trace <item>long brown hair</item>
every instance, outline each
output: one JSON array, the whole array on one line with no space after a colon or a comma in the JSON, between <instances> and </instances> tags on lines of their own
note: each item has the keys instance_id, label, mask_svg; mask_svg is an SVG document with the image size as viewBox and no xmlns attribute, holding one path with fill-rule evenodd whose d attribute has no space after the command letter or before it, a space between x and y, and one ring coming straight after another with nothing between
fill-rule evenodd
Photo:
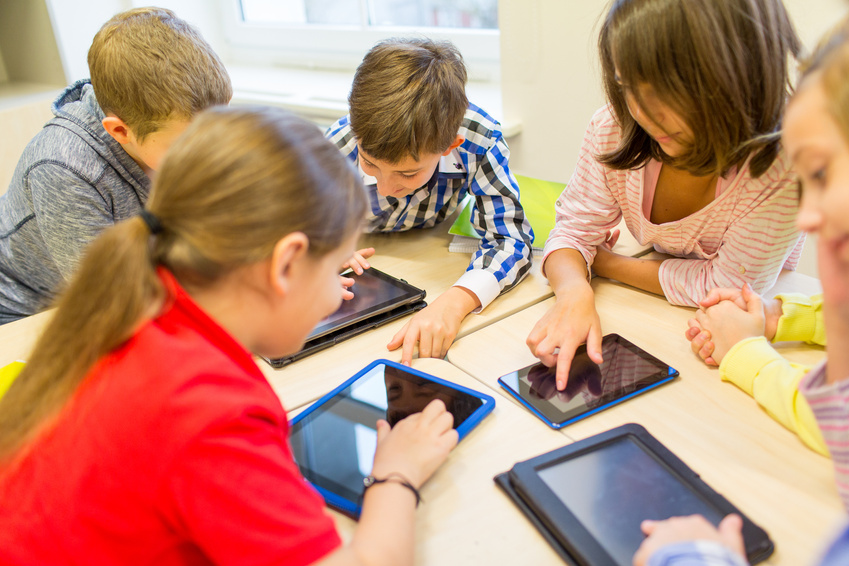
<instances>
[{"instance_id":1,"label":"long brown hair","mask_svg":"<svg viewBox=\"0 0 849 566\"><path fill-rule=\"evenodd\" d=\"M651 157L696 175L724 174L733 166L740 166L751 155L751 172L756 178L769 169L778 153L782 115L790 89L789 74L790 57L798 55L801 45L781 0L614 0L601 29L599 43L604 89L617 121L622 128L622 138L617 149L597 157L599 161L617 170L640 168ZM659 145L637 123L628 111L622 84L639 98L639 90L633 87L641 83L651 85L660 99L684 119L694 134L694 140L680 158L665 155Z\"/></svg>"},{"instance_id":2,"label":"long brown hair","mask_svg":"<svg viewBox=\"0 0 849 566\"><path fill-rule=\"evenodd\" d=\"M140 216L106 229L88 248L75 276L59 299L56 313L38 341L24 369L0 401L0 462L8 460L31 441L44 424L60 412L96 361L126 341L143 322L157 313L166 294L156 272L157 264L169 268L181 283L197 288L211 284L234 269L269 258L277 241L288 233L303 232L309 239L309 253L318 258L336 248L359 228L367 207L361 181L351 165L314 125L279 109L216 107L201 114L171 148L157 176L147 209L159 219L164 230L154 237Z\"/></svg>"}]
</instances>

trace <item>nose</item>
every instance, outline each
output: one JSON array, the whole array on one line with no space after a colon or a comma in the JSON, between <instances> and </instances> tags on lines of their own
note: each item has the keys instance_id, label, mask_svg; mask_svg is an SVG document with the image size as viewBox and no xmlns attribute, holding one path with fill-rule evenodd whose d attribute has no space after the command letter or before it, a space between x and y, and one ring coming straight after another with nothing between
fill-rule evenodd
<instances>
[{"instance_id":1,"label":"nose","mask_svg":"<svg viewBox=\"0 0 849 566\"><path fill-rule=\"evenodd\" d=\"M811 190L803 192L796 222L797 226L800 231L809 232L816 232L822 227L824 220L824 216L822 209L819 205L819 198L813 194Z\"/></svg>"},{"instance_id":2,"label":"nose","mask_svg":"<svg viewBox=\"0 0 849 566\"><path fill-rule=\"evenodd\" d=\"M379 177L376 177L376 185L378 193L385 197L391 195L393 192L393 188L390 184Z\"/></svg>"}]
</instances>

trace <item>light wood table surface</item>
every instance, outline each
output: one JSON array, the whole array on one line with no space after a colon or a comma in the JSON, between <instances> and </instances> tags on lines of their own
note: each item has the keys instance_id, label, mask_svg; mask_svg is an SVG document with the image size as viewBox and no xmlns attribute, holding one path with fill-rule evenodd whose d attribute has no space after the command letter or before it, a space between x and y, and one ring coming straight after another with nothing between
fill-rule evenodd
<instances>
[{"instance_id":1,"label":"light wood table surface","mask_svg":"<svg viewBox=\"0 0 849 566\"><path fill-rule=\"evenodd\" d=\"M408 316L345 341L277 370L260 361L260 366L287 408L295 408L313 401L351 376L375 359L382 358L400 362L401 350L390 352L386 347L390 340L409 320ZM364 235L357 247L374 247L377 253L369 261L373 267L405 280L427 292L426 301L432 301L452 286L465 270L470 260L470 254L448 252L448 246L452 237L448 232L451 222L447 221L434 228L396 233ZM552 292L547 282L539 273L539 266L535 263L530 273L516 287L499 297L479 314L470 314L462 323L458 336L466 335L551 296Z\"/></svg>"},{"instance_id":2,"label":"light wood table surface","mask_svg":"<svg viewBox=\"0 0 849 566\"><path fill-rule=\"evenodd\" d=\"M806 448L795 435L770 418L753 399L731 384L720 381L717 370L706 366L691 351L684 332L694 309L670 306L665 299L606 280L593 280L597 306L604 334L617 333L681 371L679 379L562 429L567 437L576 441L632 421L644 426L712 486L768 531L776 544L776 552L767 563L793 565L812 564L830 535L846 518L835 486L831 461ZM551 298L462 339L448 352L448 361L509 398L497 384L497 377L536 362L525 344L527 334L555 300ZM782 291L819 292L819 281L796 273L784 273L768 296ZM813 365L824 357L823 348L797 344L778 345L779 351L794 361ZM549 428L538 419L537 433L544 434Z\"/></svg>"},{"instance_id":3,"label":"light wood table surface","mask_svg":"<svg viewBox=\"0 0 849 566\"><path fill-rule=\"evenodd\" d=\"M572 441L559 432L540 426L531 415L444 360L430 359L417 359L413 363L414 368L467 387L492 395L497 400L493 412L488 416L459 443L446 462L424 486L421 491L423 502L417 512L416 541L416 565L465 566L474 564L559 565L564 564L538 532L493 481L494 476L511 468L514 463L568 444ZM349 540L356 526L355 520L331 511L343 539Z\"/></svg>"}]
</instances>

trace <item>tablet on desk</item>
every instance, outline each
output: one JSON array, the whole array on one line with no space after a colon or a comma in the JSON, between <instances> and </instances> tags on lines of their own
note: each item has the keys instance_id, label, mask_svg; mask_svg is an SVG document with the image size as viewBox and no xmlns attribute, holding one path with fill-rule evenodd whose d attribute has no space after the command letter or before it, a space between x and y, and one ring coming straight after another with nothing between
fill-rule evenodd
<instances>
[{"instance_id":1,"label":"tablet on desk","mask_svg":"<svg viewBox=\"0 0 849 566\"><path fill-rule=\"evenodd\" d=\"M322 495L328 505L349 516L356 517L360 514L364 478L371 473L377 440L376 423L378 419L385 419L392 425L409 415L419 412L433 399L441 399L454 417L454 426L461 440L493 409L495 402L492 397L388 360L376 360L291 420L290 442L295 460L304 476Z\"/></svg>"},{"instance_id":2,"label":"tablet on desk","mask_svg":"<svg viewBox=\"0 0 849 566\"><path fill-rule=\"evenodd\" d=\"M530 366L500 377L498 381L503 388L552 428L558 429L653 388L674 379L678 374L676 370L619 335L609 334L602 339L602 350L603 364L597 364L588 357L585 344L579 347L572 362L565 390L559 392L556 387L555 368L550 368L541 363Z\"/></svg>"},{"instance_id":3,"label":"tablet on desk","mask_svg":"<svg viewBox=\"0 0 849 566\"><path fill-rule=\"evenodd\" d=\"M428 304L424 301L426 292L409 284L405 281L394 277L371 267L359 275L352 273L345 275L354 279L355 283L350 289L354 294L354 298L343 302L338 310L320 322L307 337L304 347L296 354L280 358L271 359L263 357L265 361L276 368L282 367L368 330L397 319L423 308Z\"/></svg>"},{"instance_id":4,"label":"tablet on desk","mask_svg":"<svg viewBox=\"0 0 849 566\"><path fill-rule=\"evenodd\" d=\"M697 474L639 425L628 424L515 465L508 473L497 476L496 481L514 500L567 562L597 566L631 566L634 554L644 539L639 523L646 519L661 520L676 516L700 514L715 526L729 513L739 514L743 519L743 533L747 557L752 564L765 559L773 552L774 545L765 531L750 520L726 499L707 485Z\"/></svg>"}]
</instances>

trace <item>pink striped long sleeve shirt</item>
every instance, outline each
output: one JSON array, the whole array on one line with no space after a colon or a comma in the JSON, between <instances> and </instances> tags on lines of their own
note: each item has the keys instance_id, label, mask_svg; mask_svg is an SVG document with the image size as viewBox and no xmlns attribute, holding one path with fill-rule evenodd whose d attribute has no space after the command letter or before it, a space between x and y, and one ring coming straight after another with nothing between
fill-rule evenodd
<instances>
[{"instance_id":1,"label":"pink striped long sleeve shirt","mask_svg":"<svg viewBox=\"0 0 849 566\"><path fill-rule=\"evenodd\" d=\"M798 198L794 175L788 157L781 152L770 168L758 178L752 178L747 163L720 181L718 194L713 202L695 213L677 221L654 225L649 218L657 175L645 174L653 168L651 163L639 169L618 171L601 164L594 157L610 151L618 145L622 133L608 106L596 112L586 132L573 176L556 203L556 224L545 245L544 257L557 249L570 248L579 251L590 267L595 256L596 247L604 241L607 232L616 227L623 217L629 230L640 244L653 246L656 251L677 257L662 262L659 272L660 284L667 299L671 304L694 306L714 287L739 287L747 281L758 294L773 286L782 268L795 269L804 241L795 226Z\"/></svg>"},{"instance_id":2,"label":"pink striped long sleeve shirt","mask_svg":"<svg viewBox=\"0 0 849 566\"><path fill-rule=\"evenodd\" d=\"M799 391L805 396L817 421L834 464L836 484L845 507L849 511L849 378L829 385L826 381L826 362L815 368L803 378L799 385Z\"/></svg>"}]
</instances>

